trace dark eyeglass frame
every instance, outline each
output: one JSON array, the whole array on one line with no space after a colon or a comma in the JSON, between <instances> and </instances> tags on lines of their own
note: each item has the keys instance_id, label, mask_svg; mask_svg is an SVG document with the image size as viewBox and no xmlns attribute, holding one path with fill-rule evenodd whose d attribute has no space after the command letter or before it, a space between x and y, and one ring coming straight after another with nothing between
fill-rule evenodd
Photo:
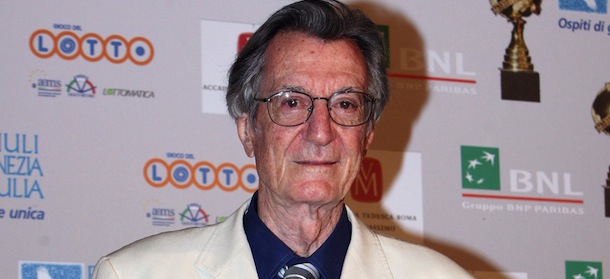
<instances>
[{"instance_id":1,"label":"dark eyeglass frame","mask_svg":"<svg viewBox=\"0 0 610 279\"><path fill-rule=\"evenodd\" d=\"M313 97L306 93L300 91L294 90L282 90L273 94L266 98L254 98L255 101L262 102L266 103L267 111L270 118L274 123L280 126L287 127L294 127L306 123L311 116L313 112L314 106L314 101L319 100L325 100L327 109L329 113L330 118L335 124L346 127L353 127L362 125L368 122L373 114L374 113L377 99L367 93L358 91L348 90L334 92L331 96L327 97ZM308 97L311 101L311 105L307 109L308 113L306 118L301 122L294 124L290 125L286 125L278 123L273 117L270 110L269 106L273 98L280 95L284 94L286 93L296 93L304 95ZM333 117L331 112L332 110L330 101L334 96L350 93L362 94L364 98L366 103L371 103L370 111L364 120L356 124L343 124L336 121Z\"/></svg>"}]
</instances>

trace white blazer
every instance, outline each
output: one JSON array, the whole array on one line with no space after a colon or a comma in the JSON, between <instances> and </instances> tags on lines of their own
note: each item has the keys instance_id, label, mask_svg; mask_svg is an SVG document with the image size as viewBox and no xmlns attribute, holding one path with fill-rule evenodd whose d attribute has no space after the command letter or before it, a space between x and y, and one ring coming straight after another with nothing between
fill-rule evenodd
<instances>
[{"instance_id":1,"label":"white blazer","mask_svg":"<svg viewBox=\"0 0 610 279\"><path fill-rule=\"evenodd\" d=\"M257 278L257 272L243 226L243 215L249 204L249 200L222 223L207 226L162 233L139 240L101 258L98 262L93 273L93 279L135 279L139 278L146 279L169 278L173 279L218 278L234 279L239 278ZM352 238L346 256L341 278L360 278L459 279L473 277L448 258L428 248L398 240L375 233L354 216L353 212L348 208L348 217L352 224Z\"/></svg>"}]
</instances>

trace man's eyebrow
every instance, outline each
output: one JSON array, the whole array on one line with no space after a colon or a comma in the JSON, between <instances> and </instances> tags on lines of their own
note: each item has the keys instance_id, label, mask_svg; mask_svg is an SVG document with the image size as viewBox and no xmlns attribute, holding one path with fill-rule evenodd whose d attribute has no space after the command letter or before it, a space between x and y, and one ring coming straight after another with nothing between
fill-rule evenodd
<instances>
[{"instance_id":1,"label":"man's eyebrow","mask_svg":"<svg viewBox=\"0 0 610 279\"><path fill-rule=\"evenodd\" d=\"M310 93L310 91L304 88L305 87L290 85L284 85L273 91L277 92L286 91L290 91L304 93ZM362 87L354 86L345 86L333 91L332 93L341 92L351 91L352 92L365 92Z\"/></svg>"},{"instance_id":2,"label":"man's eyebrow","mask_svg":"<svg viewBox=\"0 0 610 279\"><path fill-rule=\"evenodd\" d=\"M305 87L290 85L284 85L275 90L276 92L287 91L291 91L303 93L309 93L309 91L304 88Z\"/></svg>"},{"instance_id":3,"label":"man's eyebrow","mask_svg":"<svg viewBox=\"0 0 610 279\"><path fill-rule=\"evenodd\" d=\"M344 87L338 90L333 91L336 92L344 92L348 91L353 92L366 92L363 88L355 86L346 86L348 87Z\"/></svg>"}]
</instances>

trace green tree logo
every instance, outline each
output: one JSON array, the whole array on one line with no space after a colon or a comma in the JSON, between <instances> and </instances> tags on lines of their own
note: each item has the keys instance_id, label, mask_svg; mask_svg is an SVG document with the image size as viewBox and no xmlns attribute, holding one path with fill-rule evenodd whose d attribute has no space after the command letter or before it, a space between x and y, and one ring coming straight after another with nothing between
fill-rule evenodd
<instances>
[{"instance_id":1,"label":"green tree logo","mask_svg":"<svg viewBox=\"0 0 610 279\"><path fill-rule=\"evenodd\" d=\"M500 170L499 149L490 147L465 146L461 146L461 156L462 178L462 188L467 189L493 190L500 191Z\"/></svg>"},{"instance_id":2,"label":"green tree logo","mask_svg":"<svg viewBox=\"0 0 610 279\"><path fill-rule=\"evenodd\" d=\"M566 279L603 279L602 264L601 262L596 262L574 261L566 261L565 265L566 267Z\"/></svg>"}]
</instances>

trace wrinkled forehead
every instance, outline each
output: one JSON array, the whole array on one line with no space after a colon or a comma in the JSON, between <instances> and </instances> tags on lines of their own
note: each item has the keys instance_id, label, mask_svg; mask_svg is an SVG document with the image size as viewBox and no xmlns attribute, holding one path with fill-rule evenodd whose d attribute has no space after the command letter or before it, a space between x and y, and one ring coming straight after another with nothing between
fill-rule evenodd
<instances>
[{"instance_id":1,"label":"wrinkled forehead","mask_svg":"<svg viewBox=\"0 0 610 279\"><path fill-rule=\"evenodd\" d=\"M265 54L264 79L263 89L267 91L277 91L287 88L302 88L308 93L313 90L318 91L324 91L328 94L347 89L361 91L365 90L366 82L366 65L360 49L350 39L327 41L298 32L288 32L276 35L270 43Z\"/></svg>"}]
</instances>

